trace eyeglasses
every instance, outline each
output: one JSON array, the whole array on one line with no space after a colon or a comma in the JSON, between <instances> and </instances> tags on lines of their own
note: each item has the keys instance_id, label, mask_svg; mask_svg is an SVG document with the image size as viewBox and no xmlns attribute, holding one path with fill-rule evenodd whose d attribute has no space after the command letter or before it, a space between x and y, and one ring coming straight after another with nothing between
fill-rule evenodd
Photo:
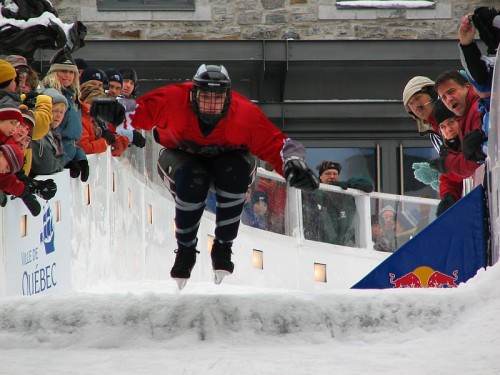
<instances>
[{"instance_id":1,"label":"eyeglasses","mask_svg":"<svg viewBox=\"0 0 500 375\"><path fill-rule=\"evenodd\" d=\"M421 105L414 106L417 107L415 108L421 111L425 108L424 107L434 102L432 99L431 100Z\"/></svg>"}]
</instances>

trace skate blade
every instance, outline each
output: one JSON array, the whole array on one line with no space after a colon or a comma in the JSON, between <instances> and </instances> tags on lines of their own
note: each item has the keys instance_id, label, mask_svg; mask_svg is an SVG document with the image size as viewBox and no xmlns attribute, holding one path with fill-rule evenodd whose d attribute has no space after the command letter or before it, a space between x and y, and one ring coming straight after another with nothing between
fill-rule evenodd
<instances>
[{"instance_id":1,"label":"skate blade","mask_svg":"<svg viewBox=\"0 0 500 375\"><path fill-rule=\"evenodd\" d=\"M174 278L178 286L178 289L179 291L183 289L187 283L188 279L184 278Z\"/></svg>"},{"instance_id":2,"label":"skate blade","mask_svg":"<svg viewBox=\"0 0 500 375\"><path fill-rule=\"evenodd\" d=\"M214 270L214 282L216 285L220 285L224 277L231 274L231 273L225 270Z\"/></svg>"}]
</instances>

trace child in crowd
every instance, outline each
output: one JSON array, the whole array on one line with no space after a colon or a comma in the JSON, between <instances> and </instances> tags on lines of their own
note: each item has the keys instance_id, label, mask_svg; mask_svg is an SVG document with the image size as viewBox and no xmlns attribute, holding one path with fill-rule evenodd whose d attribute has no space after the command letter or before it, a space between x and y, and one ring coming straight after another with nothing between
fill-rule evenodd
<instances>
[{"instance_id":1,"label":"child in crowd","mask_svg":"<svg viewBox=\"0 0 500 375\"><path fill-rule=\"evenodd\" d=\"M47 89L43 92L52 98L52 110L53 116L49 131L46 136L37 141L33 140L31 143L32 153L32 163L30 176L54 174L63 170L66 163L66 159L61 136L57 129L60 125L64 117L67 107L67 99L55 89Z\"/></svg>"},{"instance_id":2,"label":"child in crowd","mask_svg":"<svg viewBox=\"0 0 500 375\"><path fill-rule=\"evenodd\" d=\"M11 104L0 104L0 144L4 144L9 141L12 142L11 138L23 120L21 112L15 105Z\"/></svg>"},{"instance_id":3,"label":"child in crowd","mask_svg":"<svg viewBox=\"0 0 500 375\"><path fill-rule=\"evenodd\" d=\"M263 229L267 229L266 216L269 204L269 200L268 196L266 192L260 190L256 190L252 195L251 193L251 199L245 203L241 218L242 223L250 226L256 228ZM250 188L247 192L247 196L250 195Z\"/></svg>"},{"instance_id":4,"label":"child in crowd","mask_svg":"<svg viewBox=\"0 0 500 375\"><path fill-rule=\"evenodd\" d=\"M22 168L24 164L24 155L20 148L15 144L9 143L0 146L0 189L1 191L21 198L34 217L40 213L41 209L40 205L30 188L30 186L21 181L16 175ZM5 196L2 195L0 205L5 206L7 201Z\"/></svg>"}]
</instances>

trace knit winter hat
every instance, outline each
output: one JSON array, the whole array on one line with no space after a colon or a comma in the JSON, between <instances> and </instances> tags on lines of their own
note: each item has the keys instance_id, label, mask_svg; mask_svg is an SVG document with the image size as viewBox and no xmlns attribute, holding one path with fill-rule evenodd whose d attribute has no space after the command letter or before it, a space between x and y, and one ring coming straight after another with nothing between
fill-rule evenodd
<instances>
[{"instance_id":1,"label":"knit winter hat","mask_svg":"<svg viewBox=\"0 0 500 375\"><path fill-rule=\"evenodd\" d=\"M416 76L411 79L407 84L404 89L403 94L403 103L405 108L408 113L411 113L411 109L409 108L408 103L412 96L418 92L422 91L426 91L425 88L428 87L434 88L434 81L426 77L422 76Z\"/></svg>"},{"instance_id":2,"label":"knit winter hat","mask_svg":"<svg viewBox=\"0 0 500 375\"><path fill-rule=\"evenodd\" d=\"M323 172L329 169L336 169L340 175L341 169L341 164L335 161L331 161L327 160L328 161L323 161L318 165L316 167L317 171L318 169L319 176L321 176Z\"/></svg>"},{"instance_id":3,"label":"knit winter hat","mask_svg":"<svg viewBox=\"0 0 500 375\"><path fill-rule=\"evenodd\" d=\"M23 124L27 125L30 129L30 134L32 133L35 125L35 117L34 112L30 110L27 108L21 108L23 107L20 108L23 118Z\"/></svg>"},{"instance_id":4,"label":"knit winter hat","mask_svg":"<svg viewBox=\"0 0 500 375\"><path fill-rule=\"evenodd\" d=\"M23 167L24 163L24 154L18 146L14 144L5 144L0 146L0 151L2 152L8 163L10 168L10 173L15 173L19 171Z\"/></svg>"},{"instance_id":5,"label":"knit winter hat","mask_svg":"<svg viewBox=\"0 0 500 375\"><path fill-rule=\"evenodd\" d=\"M394 208L392 206L388 205L384 207L379 210L379 215L381 215L386 211L390 211L394 213L395 214L396 212Z\"/></svg>"},{"instance_id":6,"label":"knit winter hat","mask_svg":"<svg viewBox=\"0 0 500 375\"><path fill-rule=\"evenodd\" d=\"M86 68L82 73L80 77L80 85L81 85L86 82L93 80L102 82L104 85L106 82L106 75L101 69L95 68L89 67L91 68Z\"/></svg>"},{"instance_id":7,"label":"knit winter hat","mask_svg":"<svg viewBox=\"0 0 500 375\"><path fill-rule=\"evenodd\" d=\"M265 191L257 190L252 194L251 201L252 206L256 203L258 203L262 201L269 205L269 198L266 192Z\"/></svg>"},{"instance_id":8,"label":"knit winter hat","mask_svg":"<svg viewBox=\"0 0 500 375\"><path fill-rule=\"evenodd\" d=\"M12 81L17 75L17 74L14 67L8 62L4 60L0 60L0 85L7 82Z\"/></svg>"},{"instance_id":9,"label":"knit winter hat","mask_svg":"<svg viewBox=\"0 0 500 375\"><path fill-rule=\"evenodd\" d=\"M112 69L106 69L105 72L109 81L111 82L112 81L117 82L121 84L123 84L123 79L121 74L118 70L114 69L110 68Z\"/></svg>"},{"instance_id":10,"label":"knit winter hat","mask_svg":"<svg viewBox=\"0 0 500 375\"><path fill-rule=\"evenodd\" d=\"M26 58L22 57L24 56L16 55L10 55L5 58L5 61L9 62L14 68L16 68L22 66L28 68L28 64Z\"/></svg>"},{"instance_id":11,"label":"knit winter hat","mask_svg":"<svg viewBox=\"0 0 500 375\"><path fill-rule=\"evenodd\" d=\"M74 72L78 77L79 73L78 68L70 53L66 48L62 48L56 52L53 56L50 61L50 67L48 73L55 71L62 70L66 70Z\"/></svg>"},{"instance_id":12,"label":"knit winter hat","mask_svg":"<svg viewBox=\"0 0 500 375\"><path fill-rule=\"evenodd\" d=\"M434 113L433 115L435 120L438 125L442 123L444 121L451 118L455 118L456 116L453 112L449 110L441 100L440 100L436 102L434 109Z\"/></svg>"},{"instance_id":13,"label":"knit winter hat","mask_svg":"<svg viewBox=\"0 0 500 375\"><path fill-rule=\"evenodd\" d=\"M84 70L88 68L88 65L85 59L81 58L76 58L74 59L76 66L77 64L77 68L80 69Z\"/></svg>"},{"instance_id":14,"label":"knit winter hat","mask_svg":"<svg viewBox=\"0 0 500 375\"><path fill-rule=\"evenodd\" d=\"M33 112L26 107L21 105L20 109L23 119L22 123L26 125L30 128L30 135L33 131L33 129L35 125L35 116Z\"/></svg>"},{"instance_id":15,"label":"knit winter hat","mask_svg":"<svg viewBox=\"0 0 500 375\"><path fill-rule=\"evenodd\" d=\"M66 98L57 90L53 88L46 88L42 93L42 94L50 96L52 99L52 105L56 104L61 103L65 104L66 107L68 107L68 103Z\"/></svg>"},{"instance_id":16,"label":"knit winter hat","mask_svg":"<svg viewBox=\"0 0 500 375\"><path fill-rule=\"evenodd\" d=\"M19 122L23 122L23 118L20 109L14 105L10 104L0 104L0 120L18 120Z\"/></svg>"}]
</instances>

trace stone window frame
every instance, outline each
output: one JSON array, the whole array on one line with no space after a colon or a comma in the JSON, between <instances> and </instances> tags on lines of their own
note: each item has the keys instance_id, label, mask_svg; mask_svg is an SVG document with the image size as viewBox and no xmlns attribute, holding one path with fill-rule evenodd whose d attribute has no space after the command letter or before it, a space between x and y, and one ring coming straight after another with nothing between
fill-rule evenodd
<instances>
[{"instance_id":1,"label":"stone window frame","mask_svg":"<svg viewBox=\"0 0 500 375\"><path fill-rule=\"evenodd\" d=\"M336 0L335 4L338 9L369 9L371 8L382 9L432 9L436 7L436 2L433 0Z\"/></svg>"},{"instance_id":2,"label":"stone window frame","mask_svg":"<svg viewBox=\"0 0 500 375\"><path fill-rule=\"evenodd\" d=\"M195 0L127 0L123 1L117 0L96 0L97 11L195 11Z\"/></svg>"}]
</instances>

